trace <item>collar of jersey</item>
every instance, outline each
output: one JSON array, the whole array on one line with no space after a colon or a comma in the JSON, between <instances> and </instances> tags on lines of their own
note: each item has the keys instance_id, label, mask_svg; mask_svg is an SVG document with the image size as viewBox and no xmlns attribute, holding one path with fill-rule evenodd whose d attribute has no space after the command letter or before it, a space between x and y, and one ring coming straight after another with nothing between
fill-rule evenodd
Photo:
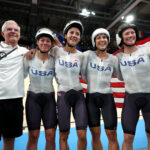
<instances>
[{"instance_id":1,"label":"collar of jersey","mask_svg":"<svg viewBox=\"0 0 150 150\"><path fill-rule=\"evenodd\" d=\"M3 48L15 48L19 46L17 44L15 47L11 47L13 46L6 44L3 40L0 44Z\"/></svg>"}]
</instances>

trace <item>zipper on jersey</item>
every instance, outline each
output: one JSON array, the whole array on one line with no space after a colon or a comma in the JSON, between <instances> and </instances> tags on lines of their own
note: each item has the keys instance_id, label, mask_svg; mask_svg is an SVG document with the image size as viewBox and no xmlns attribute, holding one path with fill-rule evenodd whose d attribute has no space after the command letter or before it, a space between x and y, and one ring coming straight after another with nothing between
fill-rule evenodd
<instances>
[{"instance_id":1,"label":"zipper on jersey","mask_svg":"<svg viewBox=\"0 0 150 150\"><path fill-rule=\"evenodd\" d=\"M67 68L67 72L68 72L69 79L73 78L72 77L70 70L70 68ZM68 55L66 57L66 61L70 62L71 61L70 56L71 58L70 53L68 53ZM69 87L72 88L73 82L72 84L72 80L69 80Z\"/></svg>"}]
</instances>

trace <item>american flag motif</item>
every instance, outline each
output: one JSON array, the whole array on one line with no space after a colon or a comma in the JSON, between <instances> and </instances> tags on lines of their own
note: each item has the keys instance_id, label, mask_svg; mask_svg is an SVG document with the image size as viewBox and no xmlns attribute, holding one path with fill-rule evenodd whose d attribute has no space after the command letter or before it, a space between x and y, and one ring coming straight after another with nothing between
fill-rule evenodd
<instances>
[{"instance_id":1,"label":"american flag motif","mask_svg":"<svg viewBox=\"0 0 150 150\"><path fill-rule=\"evenodd\" d=\"M111 84L110 85L112 88L113 94L115 101L116 107L121 108L123 107L124 98L125 94L124 82L120 81L117 77L113 77L111 80Z\"/></svg>"},{"instance_id":2,"label":"american flag motif","mask_svg":"<svg viewBox=\"0 0 150 150\"><path fill-rule=\"evenodd\" d=\"M115 101L116 107L121 108L123 107L124 97L125 90L124 87L124 82L123 82L117 79L119 78L115 77L113 78L112 78L111 82L111 86L112 88ZM86 93L87 85L87 83L83 80L81 79L83 78L80 78L80 82L81 82L83 88L83 92Z\"/></svg>"}]
</instances>

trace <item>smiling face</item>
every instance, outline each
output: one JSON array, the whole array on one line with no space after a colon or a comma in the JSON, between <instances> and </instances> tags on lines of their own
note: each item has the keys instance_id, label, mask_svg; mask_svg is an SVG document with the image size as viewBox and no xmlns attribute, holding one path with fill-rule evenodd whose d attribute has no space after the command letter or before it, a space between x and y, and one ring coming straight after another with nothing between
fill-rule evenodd
<instances>
[{"instance_id":1,"label":"smiling face","mask_svg":"<svg viewBox=\"0 0 150 150\"><path fill-rule=\"evenodd\" d=\"M97 35L95 39L96 47L98 50L102 51L107 50L108 44L109 44L108 41L108 37L104 34L101 34Z\"/></svg>"},{"instance_id":2,"label":"smiling face","mask_svg":"<svg viewBox=\"0 0 150 150\"><path fill-rule=\"evenodd\" d=\"M73 47L74 47L79 43L80 39L80 30L78 29L79 28L73 27L68 30L67 34L65 34L65 39L67 40L67 44Z\"/></svg>"},{"instance_id":3,"label":"smiling face","mask_svg":"<svg viewBox=\"0 0 150 150\"><path fill-rule=\"evenodd\" d=\"M131 46L136 44L136 33L134 29L130 28L126 29L125 32L124 30L122 34L123 42L126 46L127 45Z\"/></svg>"},{"instance_id":4,"label":"smiling face","mask_svg":"<svg viewBox=\"0 0 150 150\"><path fill-rule=\"evenodd\" d=\"M52 46L52 42L50 38L45 36L43 36L38 39L40 40L37 40L37 44L40 51L43 52L48 52L51 48Z\"/></svg>"},{"instance_id":5,"label":"smiling face","mask_svg":"<svg viewBox=\"0 0 150 150\"><path fill-rule=\"evenodd\" d=\"M17 24L13 23L7 23L5 28L3 32L2 33L3 38L5 39L5 43L9 45L16 46L17 45L20 38L20 29Z\"/></svg>"}]
</instances>

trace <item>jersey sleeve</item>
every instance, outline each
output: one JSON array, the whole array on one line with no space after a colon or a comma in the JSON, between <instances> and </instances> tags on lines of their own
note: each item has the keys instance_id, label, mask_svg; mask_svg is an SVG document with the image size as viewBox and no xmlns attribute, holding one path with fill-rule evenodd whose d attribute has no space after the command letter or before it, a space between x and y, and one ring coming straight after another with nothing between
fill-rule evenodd
<instances>
[{"instance_id":1,"label":"jersey sleeve","mask_svg":"<svg viewBox=\"0 0 150 150\"><path fill-rule=\"evenodd\" d=\"M24 68L24 77L25 79L28 75L29 71L29 60L26 59L26 57L24 57L24 64L23 62Z\"/></svg>"},{"instance_id":2,"label":"jersey sleeve","mask_svg":"<svg viewBox=\"0 0 150 150\"><path fill-rule=\"evenodd\" d=\"M28 52L30 51L26 48L24 47L19 47L20 49L20 53L24 54L23 55L27 53Z\"/></svg>"},{"instance_id":3,"label":"jersey sleeve","mask_svg":"<svg viewBox=\"0 0 150 150\"><path fill-rule=\"evenodd\" d=\"M143 50L141 51L145 51L143 52L150 57L150 42L147 42L147 43L140 45L137 46Z\"/></svg>"},{"instance_id":4,"label":"jersey sleeve","mask_svg":"<svg viewBox=\"0 0 150 150\"><path fill-rule=\"evenodd\" d=\"M148 42L146 46L146 51L149 57L150 57L150 42Z\"/></svg>"},{"instance_id":5,"label":"jersey sleeve","mask_svg":"<svg viewBox=\"0 0 150 150\"><path fill-rule=\"evenodd\" d=\"M50 51L50 55L54 57L55 57L57 52L59 48L58 46L54 46Z\"/></svg>"},{"instance_id":6,"label":"jersey sleeve","mask_svg":"<svg viewBox=\"0 0 150 150\"><path fill-rule=\"evenodd\" d=\"M114 56L113 57L113 61L114 67L113 76L117 76L118 78L118 79L122 81L123 80L122 75L120 69L120 65L118 57Z\"/></svg>"},{"instance_id":7,"label":"jersey sleeve","mask_svg":"<svg viewBox=\"0 0 150 150\"><path fill-rule=\"evenodd\" d=\"M82 61L81 72L81 76L83 80L87 82L87 67L88 59L89 51L83 53Z\"/></svg>"}]
</instances>

